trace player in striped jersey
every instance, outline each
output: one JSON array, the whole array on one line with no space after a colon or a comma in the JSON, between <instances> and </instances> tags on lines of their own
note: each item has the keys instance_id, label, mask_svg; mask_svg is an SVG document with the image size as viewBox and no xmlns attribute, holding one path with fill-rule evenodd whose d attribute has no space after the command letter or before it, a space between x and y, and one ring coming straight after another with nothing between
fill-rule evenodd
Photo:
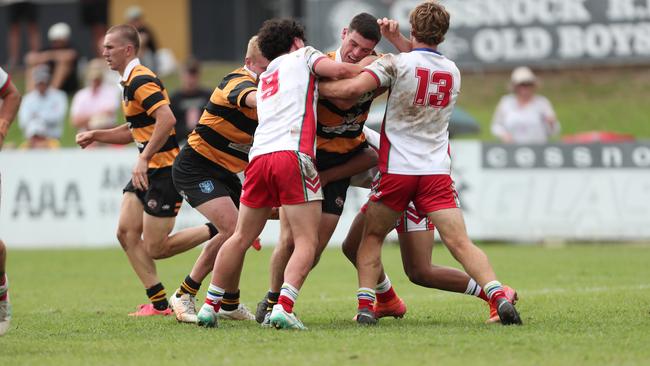
<instances>
[{"instance_id":1,"label":"player in striped jersey","mask_svg":"<svg viewBox=\"0 0 650 366\"><path fill-rule=\"evenodd\" d=\"M248 164L248 154L257 125L256 96L258 77L266 68L269 62L260 52L256 35L249 41L245 61L245 65L229 73L214 90L196 127L188 138L188 143L181 151L173 165L173 178L175 187L190 205L206 217L218 230L218 234L209 241L202 251L192 269L179 288L169 300L177 319L182 322L196 323L195 296L204 278L212 271L218 250L226 239L231 236L235 229L242 186L237 174L243 171ZM244 306L239 304L239 291L225 294L219 313L220 318L240 320L249 320L254 317Z\"/></svg>"},{"instance_id":2,"label":"player in striped jersey","mask_svg":"<svg viewBox=\"0 0 650 366\"><path fill-rule=\"evenodd\" d=\"M363 131L374 94L356 103L346 103L333 99L319 98L317 106L317 141L316 164L320 174L323 191L322 216L319 225L319 246L316 252L316 262L332 236L342 213L351 176L360 172L375 164L377 154L368 147ZM367 13L360 13L353 17L348 27L343 29L341 45L338 49L327 54L330 59L339 62L358 64L374 53L374 48L381 39L380 29L375 17ZM283 273L293 247L293 237L285 219L282 226L279 243L275 248L271 259L270 288L263 300L257 305L256 320L263 324L270 314L272 308L278 300L281 286L283 282ZM402 300L397 296L392 299L386 314L402 316L406 309ZM333 179L325 171L342 164L346 165L345 174Z\"/></svg>"},{"instance_id":3,"label":"player in striped jersey","mask_svg":"<svg viewBox=\"0 0 650 366\"><path fill-rule=\"evenodd\" d=\"M318 174L313 160L316 152L316 108L318 77L338 78L355 75L361 71L361 66L334 62L315 49L304 44L304 28L292 19L273 19L265 21L258 34L261 52L270 62L266 70L260 77L257 105L259 122L249 156L251 160L247 167L236 231L224 244L217 256L212 279L204 304L197 315L200 325L217 326L217 313L223 301L224 292L237 289L246 251L261 232L273 207L282 207L284 214L294 236L294 249L288 261L279 299L270 316L270 323L277 328L292 329L306 329L293 312L293 307L301 287L312 267L318 245L318 225L320 221L322 193Z\"/></svg>"},{"instance_id":4,"label":"player in striped jersey","mask_svg":"<svg viewBox=\"0 0 650 366\"><path fill-rule=\"evenodd\" d=\"M151 303L142 305L130 316L171 315L165 291L157 275L154 260L169 257L194 247L210 238L215 232L210 224L182 230L170 236L182 199L173 186L171 171L172 164L179 150L175 137L174 129L175 119L170 109L167 93L161 81L147 68L141 65L136 55L139 48L139 37L136 29L129 25L117 25L108 30L105 37L103 55L111 69L120 72L123 91L122 106L127 123L112 129L88 131L78 134L76 138L78 144L83 148L95 141L114 144L127 144L134 141L140 152L132 173L132 178L124 189L117 236L134 270L143 284Z\"/></svg>"},{"instance_id":5,"label":"player in striped jersey","mask_svg":"<svg viewBox=\"0 0 650 366\"><path fill-rule=\"evenodd\" d=\"M0 149L1 149L10 126L17 113L20 103L21 97L19 92L11 80L10 76L0 67ZM8 280L6 274L6 248L4 242L0 239L0 336L6 333L9 328L11 319L11 308L8 291L9 289ZM0 177L0 192L1 190L1 175Z\"/></svg>"}]
</instances>

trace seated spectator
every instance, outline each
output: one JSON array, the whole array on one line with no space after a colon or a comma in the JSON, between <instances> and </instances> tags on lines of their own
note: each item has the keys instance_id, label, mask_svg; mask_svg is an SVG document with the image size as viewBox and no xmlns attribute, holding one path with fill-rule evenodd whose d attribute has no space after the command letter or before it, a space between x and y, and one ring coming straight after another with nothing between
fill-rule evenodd
<instances>
[{"instance_id":1,"label":"seated spectator","mask_svg":"<svg viewBox=\"0 0 650 366\"><path fill-rule=\"evenodd\" d=\"M88 65L86 80L86 87L78 91L73 97L70 112L72 126L80 132L88 130L103 129L113 127L116 123L116 112L120 102L120 91L116 84L112 85L103 82L105 69L107 69L105 61L98 59L94 59Z\"/></svg>"},{"instance_id":2,"label":"seated spectator","mask_svg":"<svg viewBox=\"0 0 650 366\"><path fill-rule=\"evenodd\" d=\"M492 120L491 132L503 142L527 144L548 142L550 137L559 133L560 126L553 108L549 100L543 96L536 94L538 80L532 71L527 67L517 67L511 75L511 84L512 94L504 95L498 104Z\"/></svg>"},{"instance_id":3,"label":"seated spectator","mask_svg":"<svg viewBox=\"0 0 650 366\"><path fill-rule=\"evenodd\" d=\"M142 64L150 69L157 74L158 68L156 54L158 49L155 37L150 27L144 22L142 9L136 5L132 5L126 9L125 16L127 23L133 26L137 29L140 36L140 48L138 56Z\"/></svg>"},{"instance_id":4,"label":"seated spectator","mask_svg":"<svg viewBox=\"0 0 650 366\"><path fill-rule=\"evenodd\" d=\"M34 82L29 77L32 68L38 65L47 65L50 70L51 76L50 84L53 88L62 90L71 95L78 90L79 86L77 78L77 65L78 53L70 43L71 29L66 23L56 23L49 28L48 35L49 45L41 51L37 52L31 52L27 54L25 60L28 67L27 90L32 90L34 86Z\"/></svg>"},{"instance_id":5,"label":"seated spectator","mask_svg":"<svg viewBox=\"0 0 650 366\"><path fill-rule=\"evenodd\" d=\"M56 89L49 86L50 80L50 73L46 65L42 65L34 68L31 75L35 85L35 89L24 96L18 115L19 119L19 126L27 140L22 146L28 148L49 148L58 147L64 126L68 103L66 94L62 91Z\"/></svg>"},{"instance_id":6,"label":"seated spectator","mask_svg":"<svg viewBox=\"0 0 650 366\"><path fill-rule=\"evenodd\" d=\"M181 72L181 86L179 90L172 94L170 99L171 103L171 108L176 118L176 137L179 144L184 145L190 132L193 130L201 116L203 109L209 100L211 95L211 91L201 87L200 82L200 64L194 60L189 60Z\"/></svg>"}]
</instances>

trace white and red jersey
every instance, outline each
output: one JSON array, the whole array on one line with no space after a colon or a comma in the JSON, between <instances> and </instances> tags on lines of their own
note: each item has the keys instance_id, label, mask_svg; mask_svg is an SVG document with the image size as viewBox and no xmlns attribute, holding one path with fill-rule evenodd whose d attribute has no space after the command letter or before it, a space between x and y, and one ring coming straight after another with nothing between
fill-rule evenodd
<instances>
[{"instance_id":1,"label":"white and red jersey","mask_svg":"<svg viewBox=\"0 0 650 366\"><path fill-rule=\"evenodd\" d=\"M4 96L10 83L10 77L0 66L0 96Z\"/></svg>"},{"instance_id":2,"label":"white and red jersey","mask_svg":"<svg viewBox=\"0 0 650 366\"><path fill-rule=\"evenodd\" d=\"M298 151L314 158L316 145L316 104L318 97L318 90L317 77L314 71L315 64L327 57L319 51L311 47L304 47L293 52L278 57L269 64L266 71L260 75L257 96L257 113L259 123L254 135L252 147L249 154L249 161L260 155L283 150Z\"/></svg>"},{"instance_id":3,"label":"white and red jersey","mask_svg":"<svg viewBox=\"0 0 650 366\"><path fill-rule=\"evenodd\" d=\"M376 78L378 86L390 88L386 112L382 126L378 165L380 172L405 175L421 175L450 174L450 165L448 124L460 90L461 78L455 63L432 49L415 49L410 52L396 55L387 54L378 59L365 69Z\"/></svg>"}]
</instances>

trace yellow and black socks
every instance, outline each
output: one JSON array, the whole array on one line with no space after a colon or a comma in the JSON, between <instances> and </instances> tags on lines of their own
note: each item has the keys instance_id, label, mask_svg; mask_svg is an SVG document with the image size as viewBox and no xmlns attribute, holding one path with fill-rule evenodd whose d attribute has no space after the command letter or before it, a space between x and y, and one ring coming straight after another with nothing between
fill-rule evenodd
<instances>
[{"instance_id":1,"label":"yellow and black socks","mask_svg":"<svg viewBox=\"0 0 650 366\"><path fill-rule=\"evenodd\" d=\"M158 283L150 288L146 289L146 294L156 310L162 311L168 308L168 302L166 297L166 293L164 287L162 283Z\"/></svg>"},{"instance_id":2,"label":"yellow and black socks","mask_svg":"<svg viewBox=\"0 0 650 366\"><path fill-rule=\"evenodd\" d=\"M199 289L200 289L201 283L199 282L194 281L188 274L180 286L179 289L176 294L176 297L180 297L184 294L188 294L194 297L195 297Z\"/></svg>"},{"instance_id":3,"label":"yellow and black socks","mask_svg":"<svg viewBox=\"0 0 650 366\"><path fill-rule=\"evenodd\" d=\"M236 310L239 306L240 302L240 292L239 289L236 293L232 293L224 292L221 304L221 308L225 311L232 311Z\"/></svg>"},{"instance_id":4,"label":"yellow and black socks","mask_svg":"<svg viewBox=\"0 0 650 366\"><path fill-rule=\"evenodd\" d=\"M267 305L267 311L271 311L274 305L276 305L278 302L280 294L280 292L276 292L268 291L267 296L267 301L266 299Z\"/></svg>"}]
</instances>

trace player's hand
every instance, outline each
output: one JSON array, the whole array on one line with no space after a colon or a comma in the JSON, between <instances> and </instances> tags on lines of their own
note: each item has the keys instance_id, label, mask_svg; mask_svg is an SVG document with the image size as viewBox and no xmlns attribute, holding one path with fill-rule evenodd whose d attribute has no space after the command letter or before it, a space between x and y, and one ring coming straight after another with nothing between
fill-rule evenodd
<instances>
[{"instance_id":1,"label":"player's hand","mask_svg":"<svg viewBox=\"0 0 650 366\"><path fill-rule=\"evenodd\" d=\"M132 183L138 190L145 191L148 189L148 179L147 175L148 165L148 160L143 157L139 155L138 159L133 169L132 174Z\"/></svg>"},{"instance_id":2,"label":"player's hand","mask_svg":"<svg viewBox=\"0 0 650 366\"><path fill-rule=\"evenodd\" d=\"M75 139L77 144L78 144L82 149L85 148L91 144L95 141L95 138L94 131L86 131L77 134Z\"/></svg>"},{"instance_id":3,"label":"player's hand","mask_svg":"<svg viewBox=\"0 0 650 366\"><path fill-rule=\"evenodd\" d=\"M399 23L395 20L391 19L385 18L378 19L377 22L380 27L381 35L389 40L392 40L400 38L401 34L399 30Z\"/></svg>"}]
</instances>

